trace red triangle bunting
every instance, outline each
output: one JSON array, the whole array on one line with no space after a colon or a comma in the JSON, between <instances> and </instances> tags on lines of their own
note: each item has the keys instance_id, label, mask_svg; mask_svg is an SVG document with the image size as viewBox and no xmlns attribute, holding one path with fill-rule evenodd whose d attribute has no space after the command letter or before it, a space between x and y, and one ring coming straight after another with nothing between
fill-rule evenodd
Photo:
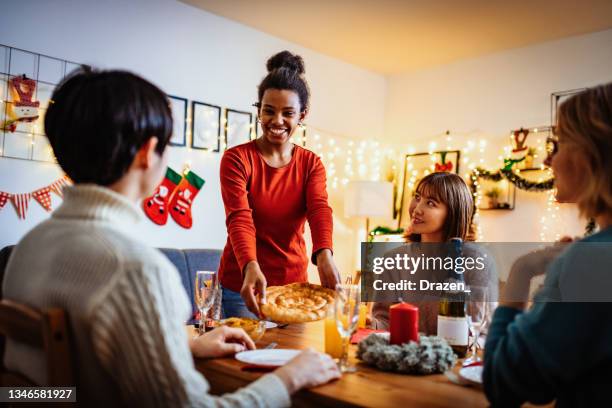
<instances>
[{"instance_id":1,"label":"red triangle bunting","mask_svg":"<svg viewBox=\"0 0 612 408\"><path fill-rule=\"evenodd\" d=\"M50 212L52 209L51 204L51 200L50 187L44 187L33 192L32 195L37 202L47 211Z\"/></svg>"},{"instance_id":2,"label":"red triangle bunting","mask_svg":"<svg viewBox=\"0 0 612 408\"><path fill-rule=\"evenodd\" d=\"M11 194L6 192L0 191L0 209L2 209L10 198L11 198Z\"/></svg>"},{"instance_id":3,"label":"red triangle bunting","mask_svg":"<svg viewBox=\"0 0 612 408\"><path fill-rule=\"evenodd\" d=\"M18 215L20 219L25 219L28 209L28 205L31 197L31 193L24 193L20 194L14 194L11 196L11 200L16 210Z\"/></svg>"}]
</instances>

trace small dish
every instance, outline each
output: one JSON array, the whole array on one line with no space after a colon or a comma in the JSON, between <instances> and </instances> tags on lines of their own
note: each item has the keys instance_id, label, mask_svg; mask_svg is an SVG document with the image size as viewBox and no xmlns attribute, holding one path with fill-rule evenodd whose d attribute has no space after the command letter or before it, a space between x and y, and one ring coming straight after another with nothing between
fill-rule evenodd
<instances>
[{"instance_id":1,"label":"small dish","mask_svg":"<svg viewBox=\"0 0 612 408\"><path fill-rule=\"evenodd\" d=\"M236 360L249 364L261 367L279 367L284 365L301 352L301 350L289 349L261 349L257 350L251 350L238 353L235 356Z\"/></svg>"},{"instance_id":2,"label":"small dish","mask_svg":"<svg viewBox=\"0 0 612 408\"><path fill-rule=\"evenodd\" d=\"M464 367L459 370L459 376L463 379L473 384L483 385L482 384L483 365L473 365L471 366Z\"/></svg>"}]
</instances>

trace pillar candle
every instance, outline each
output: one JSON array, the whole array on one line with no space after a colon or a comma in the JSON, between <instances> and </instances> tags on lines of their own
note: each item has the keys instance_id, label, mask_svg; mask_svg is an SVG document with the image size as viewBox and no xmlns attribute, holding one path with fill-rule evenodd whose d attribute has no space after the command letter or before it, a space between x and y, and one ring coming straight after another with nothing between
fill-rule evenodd
<instances>
[{"instance_id":1,"label":"pillar candle","mask_svg":"<svg viewBox=\"0 0 612 408\"><path fill-rule=\"evenodd\" d=\"M390 343L399 345L411 341L418 342L418 309L416 306L403 302L389 307Z\"/></svg>"}]
</instances>

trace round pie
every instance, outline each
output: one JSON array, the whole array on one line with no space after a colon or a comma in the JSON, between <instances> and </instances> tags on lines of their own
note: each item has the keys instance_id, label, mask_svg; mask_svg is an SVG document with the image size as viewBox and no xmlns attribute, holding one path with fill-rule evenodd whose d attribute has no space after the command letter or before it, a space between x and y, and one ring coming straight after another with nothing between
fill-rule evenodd
<instances>
[{"instance_id":1,"label":"round pie","mask_svg":"<svg viewBox=\"0 0 612 408\"><path fill-rule=\"evenodd\" d=\"M320 286L308 283L294 283L282 286L271 286L266 289L266 303L260 306L262 313L269 319L281 323L298 323L309 322L323 319L334 303L335 291Z\"/></svg>"}]
</instances>

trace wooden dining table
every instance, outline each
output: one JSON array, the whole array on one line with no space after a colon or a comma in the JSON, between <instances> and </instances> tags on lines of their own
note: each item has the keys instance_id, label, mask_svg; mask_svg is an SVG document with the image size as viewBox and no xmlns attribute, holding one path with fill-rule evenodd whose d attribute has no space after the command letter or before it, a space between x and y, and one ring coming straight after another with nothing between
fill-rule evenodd
<instances>
[{"instance_id":1,"label":"wooden dining table","mask_svg":"<svg viewBox=\"0 0 612 408\"><path fill-rule=\"evenodd\" d=\"M350 359L357 367L357 372L344 374L340 379L318 387L300 391L292 397L293 406L344 407L484 407L489 405L481 388L462 386L453 383L444 374L426 375L412 375L384 372L360 362L355 356L357 345L350 345ZM265 373L242 370L244 364L231 357L215 359L195 359L196 368L206 377L211 386L211 392L216 395L234 391L250 383ZM290 325L285 328L268 329L262 338L256 343L259 349L273 342L279 343L277 348L288 349L305 349L309 347L319 351L324 351L324 321Z\"/></svg>"}]
</instances>

